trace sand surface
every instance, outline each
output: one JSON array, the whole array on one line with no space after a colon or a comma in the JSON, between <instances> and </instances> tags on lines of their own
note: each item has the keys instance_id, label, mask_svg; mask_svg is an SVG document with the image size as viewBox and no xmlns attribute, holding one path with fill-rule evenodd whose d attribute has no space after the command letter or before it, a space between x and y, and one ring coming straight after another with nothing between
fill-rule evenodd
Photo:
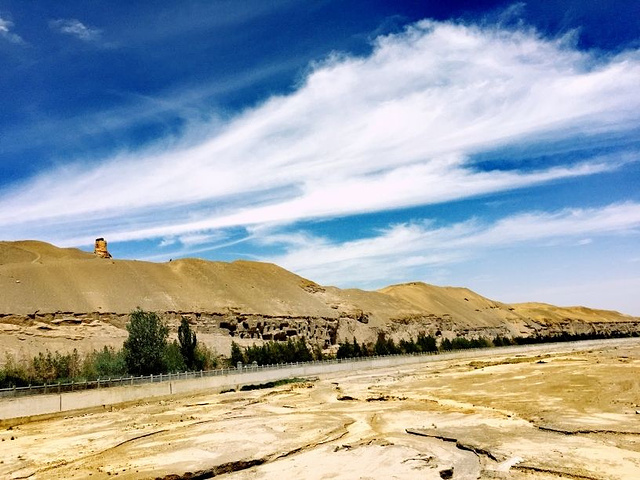
<instances>
[{"instance_id":1,"label":"sand surface","mask_svg":"<svg viewBox=\"0 0 640 480\"><path fill-rule=\"evenodd\" d=\"M0 478L80 479L89 478L187 478L187 472L232 479L441 479L453 468L453 478L570 479L640 479L640 341L607 342L588 351L571 352L561 345L555 352L489 356L476 361L450 360L418 366L344 373L265 390L186 396L32 422L1 430Z\"/></svg>"},{"instance_id":2,"label":"sand surface","mask_svg":"<svg viewBox=\"0 0 640 480\"><path fill-rule=\"evenodd\" d=\"M25 314L67 312L83 313L104 312L127 314L137 307L160 312L172 311L191 312L207 311L256 313L266 315L316 316L330 318L355 318L362 314L375 324L382 324L391 320L425 316L446 317L465 326L479 327L503 324L506 320L518 325L529 320L564 321L571 319L589 322L630 322L638 318L616 312L576 307L561 308L539 303L511 305L488 299L466 288L436 286L418 282L390 286L377 291L369 291L321 286L273 264L247 261L215 262L198 259L181 259L171 262L159 263L131 260L103 259L82 250L59 248L43 241L0 242L0 314Z\"/></svg>"},{"instance_id":3,"label":"sand surface","mask_svg":"<svg viewBox=\"0 0 640 480\"><path fill-rule=\"evenodd\" d=\"M39 241L0 242L0 347L17 358L28 358L43 350L70 352L75 348L82 353L108 345L118 348L127 336L125 326L130 312L138 307L174 318L173 335L182 314L189 318L202 341L222 354L228 354L232 338L244 345L266 340L303 336L313 343L328 346L345 339L374 343L380 330L397 340L416 336L421 332L452 338L457 335L494 337L543 334L632 332L640 330L640 319L616 312L574 307L559 307L535 303L511 305L488 299L466 288L440 287L417 282L391 286L377 292L321 286L273 264L246 261L212 262L199 259L183 259L162 263L100 258L78 249L64 249Z\"/></svg>"}]
</instances>

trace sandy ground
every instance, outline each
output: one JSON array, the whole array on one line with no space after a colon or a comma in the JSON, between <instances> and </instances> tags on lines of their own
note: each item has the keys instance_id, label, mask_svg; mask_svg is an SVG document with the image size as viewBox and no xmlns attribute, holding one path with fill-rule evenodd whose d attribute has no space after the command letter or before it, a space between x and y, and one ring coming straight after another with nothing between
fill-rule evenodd
<instances>
[{"instance_id":1,"label":"sandy ground","mask_svg":"<svg viewBox=\"0 0 640 480\"><path fill-rule=\"evenodd\" d=\"M187 473L238 480L261 479L473 479L477 478L540 479L639 479L640 471L640 342L580 352L564 352L487 357L479 361L440 361L421 367L408 367L340 374L271 389L181 397L28 423L0 430L0 478L74 479L79 478L190 478Z\"/></svg>"}]
</instances>

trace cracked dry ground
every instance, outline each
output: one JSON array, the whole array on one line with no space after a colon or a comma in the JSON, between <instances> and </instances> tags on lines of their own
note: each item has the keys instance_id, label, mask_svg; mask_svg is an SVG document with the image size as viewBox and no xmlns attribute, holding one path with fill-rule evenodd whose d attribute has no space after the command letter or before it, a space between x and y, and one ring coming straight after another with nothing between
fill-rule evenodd
<instances>
[{"instance_id":1,"label":"cracked dry ground","mask_svg":"<svg viewBox=\"0 0 640 480\"><path fill-rule=\"evenodd\" d=\"M298 479L341 478L345 479L486 478L532 479L640 479L640 390L640 343L601 350L521 356L496 356L477 361L439 361L428 365L328 375L312 381L263 390L181 397L22 424L1 431L0 477L55 479L90 478L159 478Z\"/></svg>"}]
</instances>

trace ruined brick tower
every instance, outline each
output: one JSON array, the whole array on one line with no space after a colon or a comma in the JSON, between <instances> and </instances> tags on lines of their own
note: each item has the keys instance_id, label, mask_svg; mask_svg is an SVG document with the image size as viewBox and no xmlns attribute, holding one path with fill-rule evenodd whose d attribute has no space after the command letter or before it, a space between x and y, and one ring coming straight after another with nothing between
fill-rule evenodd
<instances>
[{"instance_id":1,"label":"ruined brick tower","mask_svg":"<svg viewBox=\"0 0 640 480\"><path fill-rule=\"evenodd\" d=\"M108 252L107 247L107 242L103 239L105 238L100 237L95 240L94 253L97 256L103 258L112 258L111 254Z\"/></svg>"}]
</instances>

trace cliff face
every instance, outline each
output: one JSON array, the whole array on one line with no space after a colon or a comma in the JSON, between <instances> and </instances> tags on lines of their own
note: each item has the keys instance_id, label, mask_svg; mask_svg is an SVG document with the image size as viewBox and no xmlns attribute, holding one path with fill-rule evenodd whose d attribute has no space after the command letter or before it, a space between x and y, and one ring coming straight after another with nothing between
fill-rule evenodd
<instances>
[{"instance_id":1,"label":"cliff face","mask_svg":"<svg viewBox=\"0 0 640 480\"><path fill-rule=\"evenodd\" d=\"M124 336L128 313L137 307L162 313L171 324L177 324L183 315L189 318L202 338L208 338L224 351L232 339L245 343L263 340L281 340L300 335L326 346L345 338L372 341L381 330L396 338L415 336L420 331L449 337L459 334L470 336L527 335L567 330L573 333L596 331L635 331L640 329L640 319L615 312L577 308L562 308L540 304L509 305L490 300L464 288L438 287L421 283L412 283L387 287L377 292L321 286L272 264L243 261L227 263L188 259L159 264L147 262L105 259L76 249L61 249L42 242L25 241L21 242L0 242L0 344L9 344L14 351L25 345L43 345L56 339L67 339L79 346L82 339L94 338L99 347L101 334L105 336L104 343L118 344Z\"/></svg>"}]
</instances>

